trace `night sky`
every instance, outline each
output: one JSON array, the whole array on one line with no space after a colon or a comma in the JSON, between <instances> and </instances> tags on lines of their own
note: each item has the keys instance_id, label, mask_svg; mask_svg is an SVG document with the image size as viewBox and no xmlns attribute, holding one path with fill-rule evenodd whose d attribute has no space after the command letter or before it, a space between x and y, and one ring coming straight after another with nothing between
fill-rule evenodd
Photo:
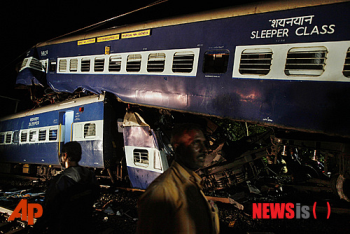
<instances>
[{"instance_id":1,"label":"night sky","mask_svg":"<svg viewBox=\"0 0 350 234\"><path fill-rule=\"evenodd\" d=\"M19 103L19 111L30 107L29 90L15 89L16 69L22 61L24 53L36 44L59 36L113 17L138 9L156 1L90 1L63 1L37 0L35 1L10 1L2 5L0 12L1 24L1 43L2 47L0 68L1 68L0 102L1 106L0 117L13 113L15 109L15 101L3 98L3 96L21 100ZM118 19L103 25L99 29L115 26L135 23L204 11L237 5L241 1L199 1L169 0L166 2L143 10ZM257 2L256 0L245 0L244 3Z\"/></svg>"}]
</instances>

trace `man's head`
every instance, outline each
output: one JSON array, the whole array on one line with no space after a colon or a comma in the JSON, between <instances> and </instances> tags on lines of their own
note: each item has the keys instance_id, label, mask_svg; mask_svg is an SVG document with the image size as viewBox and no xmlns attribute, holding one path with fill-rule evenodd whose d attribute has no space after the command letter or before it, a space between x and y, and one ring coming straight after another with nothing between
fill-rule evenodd
<instances>
[{"instance_id":1,"label":"man's head","mask_svg":"<svg viewBox=\"0 0 350 234\"><path fill-rule=\"evenodd\" d=\"M207 153L206 142L205 136L204 136L203 132L199 126L194 124L181 124L174 128L172 133L171 142L173 146L175 153L175 161L183 165L192 170L196 170L203 167Z\"/></svg>"},{"instance_id":2,"label":"man's head","mask_svg":"<svg viewBox=\"0 0 350 234\"><path fill-rule=\"evenodd\" d=\"M81 159L82 151L81 145L77 142L73 141L67 143L62 146L61 155L60 160L61 158L61 164L63 163L62 167L63 166L65 166L65 162L74 162L78 163Z\"/></svg>"}]
</instances>

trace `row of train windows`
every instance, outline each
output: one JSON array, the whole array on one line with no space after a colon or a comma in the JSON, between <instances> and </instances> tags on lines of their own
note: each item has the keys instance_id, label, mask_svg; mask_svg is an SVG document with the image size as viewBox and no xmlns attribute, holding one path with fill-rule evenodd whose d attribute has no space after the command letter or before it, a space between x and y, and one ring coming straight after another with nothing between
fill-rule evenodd
<instances>
[{"instance_id":1,"label":"row of train windows","mask_svg":"<svg viewBox=\"0 0 350 234\"><path fill-rule=\"evenodd\" d=\"M291 48L288 52L285 65L284 72L286 76L297 75L320 76L324 71L328 52L326 47L320 46L306 47ZM246 49L242 51L240 58L239 73L243 75L267 75L270 71L273 58L273 51L268 48ZM205 52L204 56L203 73L225 73L227 70L230 52L227 50L214 50ZM178 72L189 73L193 70L194 54L189 52L179 52L174 54L172 69L174 73ZM147 72L164 72L166 53L152 53L148 55L147 66ZM142 54L132 54L127 56L126 65L126 72L137 72L141 70ZM63 59L59 60L59 72L66 72L68 67L70 72L78 72L79 61L76 57L72 59ZM115 55L109 57L108 68L108 72L120 72L123 60L121 56ZM103 72L105 68L105 57L97 57L93 59L95 72ZM343 75L350 78L350 47L348 50L343 69ZM91 58L82 58L80 62L80 72L90 72L90 68ZM51 67L51 71L56 71L55 61Z\"/></svg>"},{"instance_id":2,"label":"row of train windows","mask_svg":"<svg viewBox=\"0 0 350 234\"><path fill-rule=\"evenodd\" d=\"M59 59L58 70L60 72L78 72L79 70L82 72L91 72L91 62L94 62L93 69L94 72L104 72L105 70L106 61L105 57L88 58L77 59L79 58L63 59ZM188 73L192 72L193 68L194 59L195 55L191 52L176 52L173 57L172 71L175 73ZM163 72L165 68L166 54L164 53L149 53L147 61L147 72ZM141 70L142 56L141 54L129 54L126 59L126 72L138 72ZM123 59L121 55L113 55L108 58L107 70L110 72L120 72L122 67ZM50 67L50 71L54 72L57 68L55 62L51 62Z\"/></svg>"},{"instance_id":3,"label":"row of train windows","mask_svg":"<svg viewBox=\"0 0 350 234\"><path fill-rule=\"evenodd\" d=\"M327 48L323 46L315 46L313 47L308 47L292 48L288 51L285 65L284 70L285 75L290 76L298 75L311 76L320 76L324 72L328 53ZM273 58L273 53L271 49L265 48L263 49L249 49L243 50L241 56L239 69L239 73L243 75L247 75L251 74L256 75L267 75L270 71ZM346 77L350 77L350 47L347 52L343 68L343 75Z\"/></svg>"},{"instance_id":4,"label":"row of train windows","mask_svg":"<svg viewBox=\"0 0 350 234\"><path fill-rule=\"evenodd\" d=\"M0 144L20 143L33 142L57 141L58 135L58 129L36 129L34 130L16 131L12 132L2 133L0 135ZM84 138L92 137L96 136L96 124L94 123L88 123L84 124L83 134Z\"/></svg>"},{"instance_id":5,"label":"row of train windows","mask_svg":"<svg viewBox=\"0 0 350 234\"><path fill-rule=\"evenodd\" d=\"M34 142L55 141L57 140L57 136L58 130L56 129L48 129L50 130L44 129L39 129L41 130L37 130L21 131L22 132L17 131L4 133L0 134L0 144L6 143L4 144L17 143Z\"/></svg>"},{"instance_id":6,"label":"row of train windows","mask_svg":"<svg viewBox=\"0 0 350 234\"><path fill-rule=\"evenodd\" d=\"M292 75L299 75L320 76L324 72L324 68L327 57L327 51L326 47L321 46L317 47L293 48L288 51L288 52L284 70L285 75L289 76ZM272 63L273 54L271 49L268 48L264 49L252 49L254 50L247 49L242 51L240 65L239 70L240 74L266 75L270 72L270 68Z\"/></svg>"}]
</instances>

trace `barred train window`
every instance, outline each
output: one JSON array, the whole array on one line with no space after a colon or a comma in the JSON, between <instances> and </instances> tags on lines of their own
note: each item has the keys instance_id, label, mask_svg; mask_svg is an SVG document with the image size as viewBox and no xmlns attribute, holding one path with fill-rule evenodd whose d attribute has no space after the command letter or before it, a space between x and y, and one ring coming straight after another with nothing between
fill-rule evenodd
<instances>
[{"instance_id":1,"label":"barred train window","mask_svg":"<svg viewBox=\"0 0 350 234\"><path fill-rule=\"evenodd\" d=\"M46 139L46 130L39 130L39 141L45 141Z\"/></svg>"},{"instance_id":2,"label":"barred train window","mask_svg":"<svg viewBox=\"0 0 350 234\"><path fill-rule=\"evenodd\" d=\"M111 56L109 59L109 71L112 72L119 72L121 69L122 57L118 55L114 56Z\"/></svg>"},{"instance_id":3,"label":"barred train window","mask_svg":"<svg viewBox=\"0 0 350 234\"><path fill-rule=\"evenodd\" d=\"M203 72L206 73L225 73L227 70L229 55L229 51L227 50L213 50L205 52L204 57L204 61Z\"/></svg>"},{"instance_id":4,"label":"barred train window","mask_svg":"<svg viewBox=\"0 0 350 234\"><path fill-rule=\"evenodd\" d=\"M14 131L13 133L12 142L14 143L18 143L19 141L19 131Z\"/></svg>"},{"instance_id":5,"label":"barred train window","mask_svg":"<svg viewBox=\"0 0 350 234\"><path fill-rule=\"evenodd\" d=\"M165 61L166 56L165 53L151 53L148 58L147 71L150 72L162 72L164 71Z\"/></svg>"},{"instance_id":6,"label":"barred train window","mask_svg":"<svg viewBox=\"0 0 350 234\"><path fill-rule=\"evenodd\" d=\"M132 54L127 57L127 63L126 68L127 72L139 72L141 68L141 62L142 56L139 54Z\"/></svg>"},{"instance_id":7,"label":"barred train window","mask_svg":"<svg viewBox=\"0 0 350 234\"><path fill-rule=\"evenodd\" d=\"M347 52L346 59L345 57L345 62L343 72L344 76L349 77L350 79L350 47Z\"/></svg>"},{"instance_id":8,"label":"barred train window","mask_svg":"<svg viewBox=\"0 0 350 234\"><path fill-rule=\"evenodd\" d=\"M70 62L70 71L73 72L77 72L78 68L78 59L71 59Z\"/></svg>"},{"instance_id":9,"label":"barred train window","mask_svg":"<svg viewBox=\"0 0 350 234\"><path fill-rule=\"evenodd\" d=\"M313 47L293 48L288 51L286 64L285 69L285 73L287 76L294 75L319 76L324 72L324 68L326 64L325 62L327 57L327 51L326 47L321 46L317 47Z\"/></svg>"},{"instance_id":10,"label":"barred train window","mask_svg":"<svg viewBox=\"0 0 350 234\"><path fill-rule=\"evenodd\" d=\"M61 59L59 62L59 72L65 72L67 69L67 60L65 59Z\"/></svg>"},{"instance_id":11,"label":"barred train window","mask_svg":"<svg viewBox=\"0 0 350 234\"><path fill-rule=\"evenodd\" d=\"M38 136L37 137L37 132L35 129L34 131L30 131L29 136L29 141L31 142L35 142L37 140Z\"/></svg>"},{"instance_id":12,"label":"barred train window","mask_svg":"<svg viewBox=\"0 0 350 234\"><path fill-rule=\"evenodd\" d=\"M49 132L49 141L53 141L57 140L57 129L50 129Z\"/></svg>"},{"instance_id":13,"label":"barred train window","mask_svg":"<svg viewBox=\"0 0 350 234\"><path fill-rule=\"evenodd\" d=\"M272 58L272 50L268 48L264 49L247 49L243 51L242 50L240 65L239 70L240 74L265 75L267 75L270 71L271 64Z\"/></svg>"},{"instance_id":14,"label":"barred train window","mask_svg":"<svg viewBox=\"0 0 350 234\"><path fill-rule=\"evenodd\" d=\"M26 142L27 140L27 132L21 132L21 142Z\"/></svg>"},{"instance_id":15,"label":"barred train window","mask_svg":"<svg viewBox=\"0 0 350 234\"><path fill-rule=\"evenodd\" d=\"M97 72L102 72L104 70L104 66L105 58L103 57L99 58L95 58L94 71Z\"/></svg>"},{"instance_id":16,"label":"barred train window","mask_svg":"<svg viewBox=\"0 0 350 234\"><path fill-rule=\"evenodd\" d=\"M96 136L96 127L95 123L86 123L84 126L84 138L89 137Z\"/></svg>"},{"instance_id":17,"label":"barred train window","mask_svg":"<svg viewBox=\"0 0 350 234\"><path fill-rule=\"evenodd\" d=\"M178 52L174 54L173 61L172 71L175 73L188 73L192 72L193 68L194 57L194 53L189 51L190 52L186 52Z\"/></svg>"},{"instance_id":18,"label":"barred train window","mask_svg":"<svg viewBox=\"0 0 350 234\"><path fill-rule=\"evenodd\" d=\"M83 58L81 61L81 71L84 72L89 72L90 70L90 58Z\"/></svg>"},{"instance_id":19,"label":"barred train window","mask_svg":"<svg viewBox=\"0 0 350 234\"><path fill-rule=\"evenodd\" d=\"M6 133L6 142L4 142L8 144L11 143L12 135L11 133Z\"/></svg>"},{"instance_id":20,"label":"barred train window","mask_svg":"<svg viewBox=\"0 0 350 234\"><path fill-rule=\"evenodd\" d=\"M149 158L148 151L143 149L134 149L133 153L134 157L134 164L138 166L148 167L149 163Z\"/></svg>"},{"instance_id":21,"label":"barred train window","mask_svg":"<svg viewBox=\"0 0 350 234\"><path fill-rule=\"evenodd\" d=\"M29 64L30 68L31 68L41 71L43 70L43 64L40 62L41 61L33 57L31 60L30 65Z\"/></svg>"}]
</instances>

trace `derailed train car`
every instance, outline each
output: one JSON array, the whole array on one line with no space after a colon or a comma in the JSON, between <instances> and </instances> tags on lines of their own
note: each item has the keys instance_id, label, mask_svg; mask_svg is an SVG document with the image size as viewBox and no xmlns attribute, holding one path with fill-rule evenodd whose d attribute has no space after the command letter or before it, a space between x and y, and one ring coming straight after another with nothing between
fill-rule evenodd
<instances>
[{"instance_id":1,"label":"derailed train car","mask_svg":"<svg viewBox=\"0 0 350 234\"><path fill-rule=\"evenodd\" d=\"M83 166L93 168L101 173L105 170L111 180L122 179L122 164L126 162L128 176L133 187L146 188L154 179L168 168L168 162L165 153L161 154L157 138L148 124L136 113L121 113L119 125L116 113L108 103L104 95L93 95L66 101L7 117L0 120L0 134L1 172L9 173L14 172L40 176L48 178L58 173L61 169L59 160L60 148L65 142L76 141L82 145L82 158L79 164ZM13 169L17 167L17 172ZM124 114L124 123L122 120Z\"/></svg>"},{"instance_id":2,"label":"derailed train car","mask_svg":"<svg viewBox=\"0 0 350 234\"><path fill-rule=\"evenodd\" d=\"M260 170L253 167L256 161L266 156L274 165L279 161L278 157L295 155L296 148L312 149L316 157L322 152L327 162L326 167L317 171L317 166L305 167L311 169L306 174L338 173L337 180L338 194L348 199L343 193L344 182L349 176L349 157L348 140L350 136L350 126L344 104L350 102L350 69L349 65L350 47L350 35L348 28L350 2L346 1L274 1L227 9L115 28L54 40L36 45L28 53L22 64L16 84L46 86L58 93L72 93L79 88L97 94L105 93L112 94L121 102L180 112L192 113L196 116L211 116L258 124L280 130L255 138L256 143L268 139L268 144L257 149L251 138L238 145L239 150L227 148L226 144L220 145L218 140L213 143L213 152L224 150L226 154L226 162L220 161L206 169L208 186L216 188L226 187L247 180L247 175L256 178ZM144 139L142 147L157 149L156 138ZM126 153L130 145L138 141L124 135ZM140 163L133 162L142 169L142 156L145 151L138 150ZM298 165L298 160L293 156L290 165ZM163 155L155 149L153 155ZM143 170L133 170L135 176ZM144 125L143 134L148 131Z\"/></svg>"}]
</instances>

